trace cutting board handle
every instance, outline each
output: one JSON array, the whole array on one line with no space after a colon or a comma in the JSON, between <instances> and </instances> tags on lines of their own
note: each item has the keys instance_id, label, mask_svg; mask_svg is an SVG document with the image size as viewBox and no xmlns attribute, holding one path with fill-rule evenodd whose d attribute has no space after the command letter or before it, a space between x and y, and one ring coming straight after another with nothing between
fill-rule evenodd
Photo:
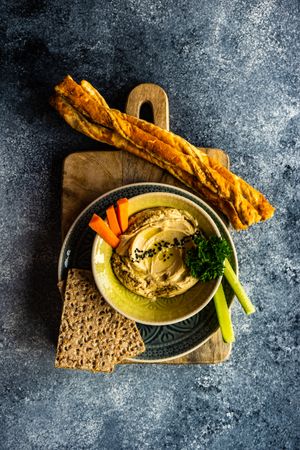
<instances>
[{"instance_id":1,"label":"cutting board handle","mask_svg":"<svg viewBox=\"0 0 300 450\"><path fill-rule=\"evenodd\" d=\"M165 91L159 86L155 84L149 83L144 83L135 87L130 93L127 100L126 109L126 113L139 118L140 114L141 107L145 102L151 105L153 112L154 124L164 129L169 130L169 103L167 95Z\"/></svg>"}]
</instances>

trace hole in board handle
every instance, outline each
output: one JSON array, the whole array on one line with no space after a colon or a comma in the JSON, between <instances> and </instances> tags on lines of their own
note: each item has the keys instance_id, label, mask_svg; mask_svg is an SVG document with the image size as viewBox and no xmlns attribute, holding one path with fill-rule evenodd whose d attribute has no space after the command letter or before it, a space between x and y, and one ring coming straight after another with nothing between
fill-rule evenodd
<instances>
[{"instance_id":1,"label":"hole in board handle","mask_svg":"<svg viewBox=\"0 0 300 450\"><path fill-rule=\"evenodd\" d=\"M139 118L147 121L151 123L154 123L154 117L153 108L151 102L147 101L146 101L140 106L139 117Z\"/></svg>"}]
</instances>

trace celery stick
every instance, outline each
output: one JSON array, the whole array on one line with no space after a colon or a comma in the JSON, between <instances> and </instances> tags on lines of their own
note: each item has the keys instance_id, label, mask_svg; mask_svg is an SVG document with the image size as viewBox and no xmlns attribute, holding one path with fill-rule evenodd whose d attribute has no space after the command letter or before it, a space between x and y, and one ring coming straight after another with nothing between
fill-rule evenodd
<instances>
[{"instance_id":1,"label":"celery stick","mask_svg":"<svg viewBox=\"0 0 300 450\"><path fill-rule=\"evenodd\" d=\"M214 296L214 302L221 331L222 332L223 340L228 343L235 342L234 332L231 320L230 313L225 296L222 284L221 283Z\"/></svg>"},{"instance_id":2,"label":"celery stick","mask_svg":"<svg viewBox=\"0 0 300 450\"><path fill-rule=\"evenodd\" d=\"M248 297L243 287L239 281L234 271L226 257L224 265L224 275L235 293L246 314L251 314L255 312L255 308Z\"/></svg>"}]
</instances>

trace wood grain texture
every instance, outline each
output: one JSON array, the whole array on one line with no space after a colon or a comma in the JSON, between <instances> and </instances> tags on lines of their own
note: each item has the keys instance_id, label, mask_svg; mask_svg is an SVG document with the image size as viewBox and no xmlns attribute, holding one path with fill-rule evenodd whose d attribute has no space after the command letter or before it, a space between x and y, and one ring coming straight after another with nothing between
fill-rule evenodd
<instances>
[{"instance_id":1,"label":"wood grain texture","mask_svg":"<svg viewBox=\"0 0 300 450\"><path fill-rule=\"evenodd\" d=\"M78 215L84 208L101 194L118 187L123 184L122 173L122 153L117 151L85 152L71 154L64 160L62 182L62 213L61 218L62 232L62 236L65 236L68 230Z\"/></svg>"},{"instance_id":2,"label":"wood grain texture","mask_svg":"<svg viewBox=\"0 0 300 450\"><path fill-rule=\"evenodd\" d=\"M133 155L126 152L107 150L109 151L100 151L73 153L66 158L63 166L62 189L62 236L65 236L69 228L80 212L90 203L101 195L119 186L136 182L145 182L150 181L171 184L185 189L195 193L165 171ZM138 116L142 104L146 101L152 103L155 124L168 128L168 120L169 114L167 97L163 90L154 85L147 84L139 86L133 90L129 97L127 105L126 112ZM174 359L162 364L210 364L223 362L229 357L232 345L224 343L219 329L212 337L193 352L183 357ZM200 149L216 159L225 166L229 168L229 158L221 149Z\"/></svg>"},{"instance_id":3,"label":"wood grain texture","mask_svg":"<svg viewBox=\"0 0 300 450\"><path fill-rule=\"evenodd\" d=\"M164 129L169 130L169 103L167 95L165 91L159 86L155 84L149 83L145 83L139 85L132 90L129 95L127 100L126 109L126 113L133 116L140 117L140 111L141 107L144 103L148 103L151 105L153 112L154 123L158 126Z\"/></svg>"}]
</instances>

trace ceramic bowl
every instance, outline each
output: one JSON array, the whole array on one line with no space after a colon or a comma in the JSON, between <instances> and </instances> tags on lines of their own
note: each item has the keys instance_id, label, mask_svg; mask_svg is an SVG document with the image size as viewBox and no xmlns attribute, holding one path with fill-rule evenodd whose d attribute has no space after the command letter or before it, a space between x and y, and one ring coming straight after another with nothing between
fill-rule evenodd
<instances>
[{"instance_id":1,"label":"ceramic bowl","mask_svg":"<svg viewBox=\"0 0 300 450\"><path fill-rule=\"evenodd\" d=\"M91 263L94 279L99 290L108 303L116 310L126 317L143 324L150 325L164 325L173 324L184 320L196 314L200 311L207 305L214 295L220 284L222 277L216 279L206 283L198 283L184 293L180 295L170 298L159 298L154 301L136 294L128 290L118 279L113 272L110 262L113 249L97 234L93 243ZM179 195L163 192L154 192L136 196L129 199L129 215L133 214L145 209L160 206L171 207L188 211L193 217L197 219L200 228L207 237L215 235L220 237L220 233L216 225L212 219L201 207L190 200Z\"/></svg>"}]
</instances>

